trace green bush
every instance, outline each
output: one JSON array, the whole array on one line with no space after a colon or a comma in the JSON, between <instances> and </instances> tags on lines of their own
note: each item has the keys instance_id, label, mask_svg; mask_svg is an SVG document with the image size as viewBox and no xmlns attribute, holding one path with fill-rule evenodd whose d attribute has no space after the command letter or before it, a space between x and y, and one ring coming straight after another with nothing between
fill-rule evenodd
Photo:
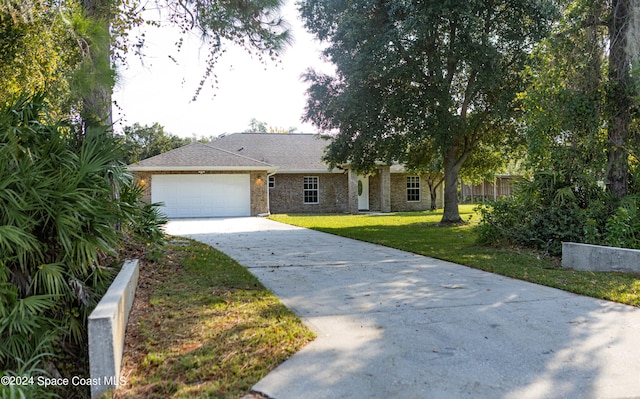
<instances>
[{"instance_id":1,"label":"green bush","mask_svg":"<svg viewBox=\"0 0 640 399\"><path fill-rule=\"evenodd\" d=\"M116 271L114 262L125 238L133 237L148 242L161 239L161 220L152 205L143 205L139 200L139 192L130 187L132 179L126 175L124 166L114 161L122 157L117 143L105 128L85 129L65 120L49 120L43 95L30 98L22 98L0 111L0 367L6 371L15 371L26 365L39 372L38 364L50 358L51 353L60 354L63 347L82 348L86 343L86 322L89 314L107 289Z\"/></svg>"},{"instance_id":2,"label":"green bush","mask_svg":"<svg viewBox=\"0 0 640 399\"><path fill-rule=\"evenodd\" d=\"M10 377L14 383L0 385L0 399L27 399L31 398L46 399L62 398L58 394L52 392L37 381L41 377L50 377L49 373L39 367L39 363L52 354L45 352L39 352L41 353L25 361L17 358L17 368L15 371L11 370L6 370L2 373L2 377Z\"/></svg>"},{"instance_id":3,"label":"green bush","mask_svg":"<svg viewBox=\"0 0 640 399\"><path fill-rule=\"evenodd\" d=\"M561 254L562 241L584 242L587 231L591 239L597 239L604 234L604 227L611 208L605 205L609 202L604 191L590 177L583 174L570 175L559 172L538 172L533 179L518 182L513 197L502 200L483 206L479 209L482 216L478 229L480 243L494 243L502 240L539 249L553 255Z\"/></svg>"},{"instance_id":4,"label":"green bush","mask_svg":"<svg viewBox=\"0 0 640 399\"><path fill-rule=\"evenodd\" d=\"M159 204L155 203L149 204L142 201L143 192L144 188L137 182L135 181L124 187L121 193L121 202L126 208L124 213L127 215L127 229L134 238L142 243L147 244L154 242L159 243L163 242L164 238L164 232L161 227L169 221L160 210Z\"/></svg>"},{"instance_id":5,"label":"green bush","mask_svg":"<svg viewBox=\"0 0 640 399\"><path fill-rule=\"evenodd\" d=\"M571 178L567 178L560 173L543 172L535 175L534 179L530 181L524 180L518 183L514 196L480 207L481 219L478 228L480 243L489 244L504 241L534 247L555 255L560 255L562 242L567 241L630 248L640 248L640 194L631 195L619 200L610 196L591 179L583 175Z\"/></svg>"},{"instance_id":6,"label":"green bush","mask_svg":"<svg viewBox=\"0 0 640 399\"><path fill-rule=\"evenodd\" d=\"M614 214L608 220L606 224L606 234L605 243L611 246L629 248L640 249L640 195L631 195L622 199Z\"/></svg>"}]
</instances>

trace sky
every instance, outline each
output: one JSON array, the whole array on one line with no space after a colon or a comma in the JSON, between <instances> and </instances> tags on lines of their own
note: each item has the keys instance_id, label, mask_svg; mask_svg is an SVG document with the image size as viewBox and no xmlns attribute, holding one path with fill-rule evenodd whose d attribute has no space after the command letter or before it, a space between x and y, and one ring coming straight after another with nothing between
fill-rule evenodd
<instances>
[{"instance_id":1,"label":"sky","mask_svg":"<svg viewBox=\"0 0 640 399\"><path fill-rule=\"evenodd\" d=\"M194 102L192 98L204 73L207 53L205 49L201 49L198 37L189 37L182 50L177 54L174 44L178 36L177 32L170 28L147 28L143 61L130 53L127 67L119 69L119 80L114 90L114 116L116 132L132 124L151 125L156 122L165 127L165 132L182 137L206 137L245 131L251 119L255 118L271 127L287 128L296 127L298 132L313 133L318 131L312 124L301 121L306 101L306 85L300 77L309 68L327 72L332 70L331 66L321 61L319 43L304 29L293 0L288 0L281 14L291 26L294 41L281 56L279 64L269 61L265 64L261 63L256 56L251 57L241 48L231 48L224 54L214 70L218 78L217 88L211 88L210 81L206 83L198 99ZM172 55L179 61L178 66L168 56Z\"/></svg>"}]
</instances>

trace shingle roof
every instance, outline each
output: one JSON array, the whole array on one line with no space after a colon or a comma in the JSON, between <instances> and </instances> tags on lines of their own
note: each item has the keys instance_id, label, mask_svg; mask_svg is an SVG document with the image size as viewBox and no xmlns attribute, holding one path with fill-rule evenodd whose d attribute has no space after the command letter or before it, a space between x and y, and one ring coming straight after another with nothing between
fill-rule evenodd
<instances>
[{"instance_id":1,"label":"shingle roof","mask_svg":"<svg viewBox=\"0 0 640 399\"><path fill-rule=\"evenodd\" d=\"M211 145L236 154L240 154L278 167L278 172L307 171L329 171L328 165L321 160L329 141L323 139L317 134L289 134L267 133L237 133L221 137L211 143Z\"/></svg>"},{"instance_id":2,"label":"shingle roof","mask_svg":"<svg viewBox=\"0 0 640 399\"><path fill-rule=\"evenodd\" d=\"M132 170L185 170L194 169L213 170L236 169L271 170L276 169L273 165L254 159L243 154L231 152L211 145L198 142L194 142L187 145L156 156L145 159L136 164L128 166Z\"/></svg>"}]
</instances>

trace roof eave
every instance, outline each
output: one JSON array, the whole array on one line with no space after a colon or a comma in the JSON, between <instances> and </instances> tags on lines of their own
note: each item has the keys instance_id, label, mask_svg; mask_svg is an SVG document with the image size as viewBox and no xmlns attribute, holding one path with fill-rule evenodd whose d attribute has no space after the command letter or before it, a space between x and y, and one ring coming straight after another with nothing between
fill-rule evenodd
<instances>
[{"instance_id":1,"label":"roof eave","mask_svg":"<svg viewBox=\"0 0 640 399\"><path fill-rule=\"evenodd\" d=\"M271 166L152 166L130 165L126 168L130 171L142 172L153 171L161 172L176 171L176 172L181 171L265 171L271 173L276 172L279 168Z\"/></svg>"},{"instance_id":2,"label":"roof eave","mask_svg":"<svg viewBox=\"0 0 640 399\"><path fill-rule=\"evenodd\" d=\"M335 168L330 170L331 169L326 168L320 169L288 169L284 168L282 169L278 169L276 173L283 174L287 173L292 174L325 173L327 173L340 174L345 172L345 170Z\"/></svg>"}]
</instances>

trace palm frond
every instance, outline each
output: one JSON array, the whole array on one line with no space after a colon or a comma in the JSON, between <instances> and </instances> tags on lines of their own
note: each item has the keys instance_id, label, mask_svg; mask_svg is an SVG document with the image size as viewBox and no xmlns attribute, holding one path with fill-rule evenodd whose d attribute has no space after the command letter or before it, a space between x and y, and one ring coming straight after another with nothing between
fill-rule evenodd
<instances>
[{"instance_id":1,"label":"palm frond","mask_svg":"<svg viewBox=\"0 0 640 399\"><path fill-rule=\"evenodd\" d=\"M65 285L64 265L61 263L50 263L48 264L42 264L38 266L33 278L32 291L36 294L47 293L53 295L62 295L65 290Z\"/></svg>"}]
</instances>

